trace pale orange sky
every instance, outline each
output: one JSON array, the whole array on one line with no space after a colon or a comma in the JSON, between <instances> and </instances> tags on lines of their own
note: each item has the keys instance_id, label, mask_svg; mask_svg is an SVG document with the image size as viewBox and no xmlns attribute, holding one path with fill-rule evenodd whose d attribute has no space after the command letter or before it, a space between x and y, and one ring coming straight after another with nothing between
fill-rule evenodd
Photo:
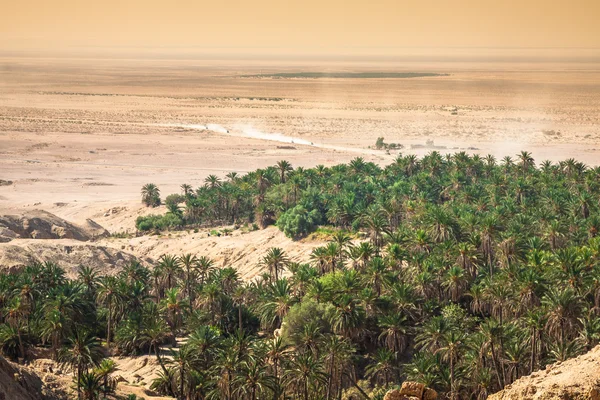
<instances>
[{"instance_id":1,"label":"pale orange sky","mask_svg":"<svg viewBox=\"0 0 600 400\"><path fill-rule=\"evenodd\" d=\"M532 47L555 48L600 48L600 0L357 0L136 0L0 0L0 50L67 50L120 47L208 48L223 51L284 51L292 53L310 53L331 52L348 54L375 53L389 54L406 47Z\"/></svg>"}]
</instances>

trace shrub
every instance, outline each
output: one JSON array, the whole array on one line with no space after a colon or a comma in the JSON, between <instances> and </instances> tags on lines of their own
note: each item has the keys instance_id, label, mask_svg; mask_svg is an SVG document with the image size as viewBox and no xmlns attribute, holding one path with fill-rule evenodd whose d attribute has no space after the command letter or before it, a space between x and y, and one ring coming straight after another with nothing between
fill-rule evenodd
<instances>
[{"instance_id":1,"label":"shrub","mask_svg":"<svg viewBox=\"0 0 600 400\"><path fill-rule=\"evenodd\" d=\"M304 299L303 301L292 306L283 320L281 333L284 339L289 340L291 343L298 344L301 336L308 321L316 325L319 329L321 333L327 333L331 331L330 319L334 312L333 304L327 303L319 303L312 299Z\"/></svg>"},{"instance_id":2,"label":"shrub","mask_svg":"<svg viewBox=\"0 0 600 400\"><path fill-rule=\"evenodd\" d=\"M176 227L181 226L183 222L182 218L178 215L172 213L168 213L162 216L158 215L139 216L136 220L136 227L139 231L162 230Z\"/></svg>"},{"instance_id":3,"label":"shrub","mask_svg":"<svg viewBox=\"0 0 600 400\"><path fill-rule=\"evenodd\" d=\"M170 206L175 206L186 201L186 197L180 194L169 194L165 199L165 205Z\"/></svg>"},{"instance_id":4,"label":"shrub","mask_svg":"<svg viewBox=\"0 0 600 400\"><path fill-rule=\"evenodd\" d=\"M288 237L292 238L296 238L304 236L313 231L318 223L320 218L319 212L316 209L309 212L303 207L298 205L282 214L277 221L277 225L282 232Z\"/></svg>"}]
</instances>

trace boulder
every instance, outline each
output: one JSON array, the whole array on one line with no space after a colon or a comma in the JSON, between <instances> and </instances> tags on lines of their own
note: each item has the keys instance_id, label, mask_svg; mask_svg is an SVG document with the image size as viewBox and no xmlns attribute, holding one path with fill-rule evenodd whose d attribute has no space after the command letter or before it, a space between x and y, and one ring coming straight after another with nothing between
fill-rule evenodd
<instances>
[{"instance_id":1,"label":"boulder","mask_svg":"<svg viewBox=\"0 0 600 400\"><path fill-rule=\"evenodd\" d=\"M393 389L388 391L384 396L384 400L436 400L438 396L436 391L423 385L423 384L411 381L406 381L402 383L401 389Z\"/></svg>"},{"instance_id":2,"label":"boulder","mask_svg":"<svg viewBox=\"0 0 600 400\"><path fill-rule=\"evenodd\" d=\"M422 398L423 393L425 389L425 385L424 385L420 383L409 381L405 381L402 385L400 390L400 394L408 396L416 397L420 399Z\"/></svg>"},{"instance_id":3,"label":"boulder","mask_svg":"<svg viewBox=\"0 0 600 400\"><path fill-rule=\"evenodd\" d=\"M420 398L415 397L411 397L401 394L400 390L396 389L395 389L388 391L385 395L383 400L420 400Z\"/></svg>"},{"instance_id":4,"label":"boulder","mask_svg":"<svg viewBox=\"0 0 600 400\"><path fill-rule=\"evenodd\" d=\"M437 392L433 389L429 388L425 388L425 389L422 396L422 400L436 400L438 396Z\"/></svg>"}]
</instances>

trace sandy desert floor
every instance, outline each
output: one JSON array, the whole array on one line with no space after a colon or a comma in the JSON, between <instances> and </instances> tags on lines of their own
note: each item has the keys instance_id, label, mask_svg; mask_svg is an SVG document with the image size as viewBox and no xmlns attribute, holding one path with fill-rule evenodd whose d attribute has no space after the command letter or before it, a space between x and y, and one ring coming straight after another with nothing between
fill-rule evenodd
<instances>
[{"instance_id":1,"label":"sandy desert floor","mask_svg":"<svg viewBox=\"0 0 600 400\"><path fill-rule=\"evenodd\" d=\"M536 160L550 159L554 161L575 157L593 166L600 161L600 66L595 64L428 63L313 63L307 62L286 63L246 61L18 59L0 57L0 179L13 181L13 185L0 187L0 205L51 208L56 203L87 203L99 206L138 199L140 186L152 180L166 194L177 191L180 183L201 184L207 174L223 175L230 171L245 172L286 159L296 166L342 163L358 156L381 163L390 162L396 155L369 149L378 136L405 145L404 153L426 154L427 149L409 149L430 139L452 151L459 149L482 154L513 155L522 149L532 151ZM300 79L244 78L239 76L284 71L386 71L439 72L448 76L399 79Z\"/></svg>"},{"instance_id":2,"label":"sandy desert floor","mask_svg":"<svg viewBox=\"0 0 600 400\"><path fill-rule=\"evenodd\" d=\"M600 64L421 62L349 62L193 60L42 59L0 57L0 179L12 183L0 186L0 212L13 214L39 208L78 224L90 217L113 233L133 229L135 216L147 212L138 204L141 185L150 182L157 184L164 195L178 191L181 183L201 185L208 173L223 177L230 170L242 173L286 159L296 166L333 165L359 156L384 165L398 155L370 149L377 137L404 145L403 153L425 154L431 150L411 147L432 140L446 152L463 151L500 157L528 149L536 159L557 161L572 157L591 165L600 164ZM437 72L445 76L398 79L321 78L278 79L243 75L309 71L325 72ZM121 207L116 215L106 211Z\"/></svg>"}]
</instances>

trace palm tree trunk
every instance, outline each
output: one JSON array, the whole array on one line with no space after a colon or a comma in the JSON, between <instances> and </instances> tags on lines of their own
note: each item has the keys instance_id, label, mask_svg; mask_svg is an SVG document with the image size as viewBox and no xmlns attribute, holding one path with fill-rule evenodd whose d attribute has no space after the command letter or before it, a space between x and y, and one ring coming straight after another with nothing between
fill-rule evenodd
<instances>
[{"instance_id":1,"label":"palm tree trunk","mask_svg":"<svg viewBox=\"0 0 600 400\"><path fill-rule=\"evenodd\" d=\"M308 400L309 397L307 396L309 395L308 388L307 378L305 377L303 384L304 388L304 400Z\"/></svg>"},{"instance_id":2,"label":"palm tree trunk","mask_svg":"<svg viewBox=\"0 0 600 400\"><path fill-rule=\"evenodd\" d=\"M231 371L227 370L227 400L231 400Z\"/></svg>"},{"instance_id":3,"label":"palm tree trunk","mask_svg":"<svg viewBox=\"0 0 600 400\"><path fill-rule=\"evenodd\" d=\"M17 324L17 333L19 345L19 351L24 362L26 357L24 347L20 330L20 328Z\"/></svg>"},{"instance_id":4,"label":"palm tree trunk","mask_svg":"<svg viewBox=\"0 0 600 400\"><path fill-rule=\"evenodd\" d=\"M238 306L238 321L239 329L240 333L243 329L242 316L242 308L240 303Z\"/></svg>"},{"instance_id":5,"label":"palm tree trunk","mask_svg":"<svg viewBox=\"0 0 600 400\"><path fill-rule=\"evenodd\" d=\"M166 378L170 376L168 370L167 370L159 353L159 347L156 343L154 346L155 355L159 364L161 367ZM170 395L174 394L172 389L171 384L169 384L169 393Z\"/></svg>"},{"instance_id":6,"label":"palm tree trunk","mask_svg":"<svg viewBox=\"0 0 600 400\"><path fill-rule=\"evenodd\" d=\"M184 399L184 378L185 370L182 365L180 372L180 395L182 400Z\"/></svg>"},{"instance_id":7,"label":"palm tree trunk","mask_svg":"<svg viewBox=\"0 0 600 400\"><path fill-rule=\"evenodd\" d=\"M190 279L191 281L190 274L190 270L188 265L186 273L186 289L187 295L191 302L191 296Z\"/></svg>"},{"instance_id":8,"label":"palm tree trunk","mask_svg":"<svg viewBox=\"0 0 600 400\"><path fill-rule=\"evenodd\" d=\"M532 334L531 343L532 341L531 350L531 356L529 374L533 373L534 368L536 353L536 349L537 345L536 340L536 330L534 329Z\"/></svg>"},{"instance_id":9,"label":"palm tree trunk","mask_svg":"<svg viewBox=\"0 0 600 400\"><path fill-rule=\"evenodd\" d=\"M502 376L500 372L500 367L494 346L493 341L491 343L491 349L492 357L495 369L496 369L496 374L498 379L499 389L500 390L504 387L502 379Z\"/></svg>"},{"instance_id":10,"label":"palm tree trunk","mask_svg":"<svg viewBox=\"0 0 600 400\"><path fill-rule=\"evenodd\" d=\"M451 396L451 400L454 400L456 397L454 381L454 358L452 357L450 357L450 382Z\"/></svg>"},{"instance_id":11,"label":"palm tree trunk","mask_svg":"<svg viewBox=\"0 0 600 400\"><path fill-rule=\"evenodd\" d=\"M274 368L274 374L276 385L276 389L274 392L274 398L275 400L279 398L280 388L280 383L278 373L278 358L276 357L275 356L273 360Z\"/></svg>"},{"instance_id":12,"label":"palm tree trunk","mask_svg":"<svg viewBox=\"0 0 600 400\"><path fill-rule=\"evenodd\" d=\"M107 331L107 347L110 347L111 331L112 311L112 301L113 300L109 299L108 304L108 312Z\"/></svg>"},{"instance_id":13,"label":"palm tree trunk","mask_svg":"<svg viewBox=\"0 0 600 400\"><path fill-rule=\"evenodd\" d=\"M82 366L78 365L77 370L77 389L78 399L81 399L81 367Z\"/></svg>"},{"instance_id":14,"label":"palm tree trunk","mask_svg":"<svg viewBox=\"0 0 600 400\"><path fill-rule=\"evenodd\" d=\"M333 372L335 359L335 355L333 354L332 356L330 365L329 370L329 377L328 381L327 394L326 399L329 400L330 400L332 386L333 376Z\"/></svg>"},{"instance_id":15,"label":"palm tree trunk","mask_svg":"<svg viewBox=\"0 0 600 400\"><path fill-rule=\"evenodd\" d=\"M504 342L503 338L504 338L503 317L503 306L502 308L501 306L499 315L500 333L500 352L501 358L504 354L504 345L503 347ZM500 365L502 373L502 377L504 385L506 385L506 378L505 369L501 362Z\"/></svg>"}]
</instances>

